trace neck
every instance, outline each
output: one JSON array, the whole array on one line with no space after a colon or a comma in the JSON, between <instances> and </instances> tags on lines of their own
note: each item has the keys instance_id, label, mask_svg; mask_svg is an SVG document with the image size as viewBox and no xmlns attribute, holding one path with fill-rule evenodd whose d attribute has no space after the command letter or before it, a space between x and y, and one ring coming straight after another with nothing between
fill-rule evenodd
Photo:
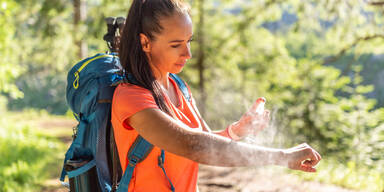
<instances>
[{"instance_id":1,"label":"neck","mask_svg":"<svg viewBox=\"0 0 384 192\"><path fill-rule=\"evenodd\" d=\"M154 78L155 78L156 83L160 84L160 87L155 87L156 89L160 88L162 90L152 90L158 92L160 92L159 95L156 92L154 96L156 96L158 100L159 98L160 100L159 107L160 107L162 111L169 112L172 116L172 111L169 111L168 107L167 106L167 101L165 101L165 98L161 99L163 95L161 94L165 94L169 95L168 90L169 86L169 82L168 80L169 74L168 72L162 73L161 70L160 70L153 65L151 61L151 57L148 56L148 53L147 53L149 65L150 65L150 69Z\"/></svg>"},{"instance_id":2,"label":"neck","mask_svg":"<svg viewBox=\"0 0 384 192\"><path fill-rule=\"evenodd\" d=\"M168 77L169 79L169 74L168 72L163 74L159 73L160 72L155 72L155 74L154 74L156 79L159 83L162 87L163 86L164 89L167 90L169 89L169 82Z\"/></svg>"},{"instance_id":3,"label":"neck","mask_svg":"<svg viewBox=\"0 0 384 192\"><path fill-rule=\"evenodd\" d=\"M168 90L169 86L169 80L168 82L169 73L167 72L163 73L153 65L151 57L152 56L148 53L146 53L147 57L149 61L150 67L151 65L151 69L153 73L153 74L158 82L159 82L161 86L167 90Z\"/></svg>"},{"instance_id":4,"label":"neck","mask_svg":"<svg viewBox=\"0 0 384 192\"><path fill-rule=\"evenodd\" d=\"M157 78L158 82L167 90L169 89L169 83L168 76L169 78L169 73L167 73L163 75L162 74L161 78Z\"/></svg>"}]
</instances>

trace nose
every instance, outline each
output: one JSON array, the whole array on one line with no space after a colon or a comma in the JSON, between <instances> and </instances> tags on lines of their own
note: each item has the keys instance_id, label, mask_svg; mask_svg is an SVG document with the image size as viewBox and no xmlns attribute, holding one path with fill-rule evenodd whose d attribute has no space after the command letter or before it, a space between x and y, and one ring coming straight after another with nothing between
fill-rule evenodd
<instances>
[{"instance_id":1,"label":"nose","mask_svg":"<svg viewBox=\"0 0 384 192\"><path fill-rule=\"evenodd\" d=\"M184 51L183 52L183 56L185 59L189 59L193 56L192 55L190 48L190 44L188 43L185 47Z\"/></svg>"}]
</instances>

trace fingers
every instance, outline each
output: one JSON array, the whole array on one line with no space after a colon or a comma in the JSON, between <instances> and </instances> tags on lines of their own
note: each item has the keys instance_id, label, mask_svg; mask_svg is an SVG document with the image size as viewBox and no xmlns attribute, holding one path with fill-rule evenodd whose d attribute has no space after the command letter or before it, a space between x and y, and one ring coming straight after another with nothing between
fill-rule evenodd
<instances>
[{"instance_id":1,"label":"fingers","mask_svg":"<svg viewBox=\"0 0 384 192\"><path fill-rule=\"evenodd\" d=\"M314 154L315 154L319 161L322 159L321 155L315 150L313 149Z\"/></svg>"},{"instance_id":2,"label":"fingers","mask_svg":"<svg viewBox=\"0 0 384 192\"><path fill-rule=\"evenodd\" d=\"M263 119L265 122L269 122L270 120L270 111L269 110L265 110L263 114Z\"/></svg>"},{"instance_id":3,"label":"fingers","mask_svg":"<svg viewBox=\"0 0 384 192\"><path fill-rule=\"evenodd\" d=\"M263 116L261 120L260 119L259 124L257 128L255 129L260 130L261 130L265 129L268 125L270 120L270 112L269 110L265 110L263 114Z\"/></svg>"},{"instance_id":4,"label":"fingers","mask_svg":"<svg viewBox=\"0 0 384 192\"><path fill-rule=\"evenodd\" d=\"M251 121L253 118L253 116L248 112L244 114L239 121L239 122L243 124L247 124L247 123L251 122Z\"/></svg>"},{"instance_id":5,"label":"fingers","mask_svg":"<svg viewBox=\"0 0 384 192\"><path fill-rule=\"evenodd\" d=\"M266 125L267 127L271 119L270 112L269 110L265 110L264 117L264 121Z\"/></svg>"},{"instance_id":6,"label":"fingers","mask_svg":"<svg viewBox=\"0 0 384 192\"><path fill-rule=\"evenodd\" d=\"M308 166L312 166L312 164L311 160L306 160L302 162L303 165Z\"/></svg>"},{"instance_id":7,"label":"fingers","mask_svg":"<svg viewBox=\"0 0 384 192\"><path fill-rule=\"evenodd\" d=\"M322 158L321 157L321 156L318 152L313 149L312 150L313 154L315 157L316 161L312 162L312 166L316 166Z\"/></svg>"},{"instance_id":8,"label":"fingers","mask_svg":"<svg viewBox=\"0 0 384 192\"><path fill-rule=\"evenodd\" d=\"M292 156L290 158L290 168L295 169L296 169L307 172L316 172L316 168L315 167L319 162L321 159L321 157L319 153L307 144L305 143L304 143L287 150Z\"/></svg>"},{"instance_id":9,"label":"fingers","mask_svg":"<svg viewBox=\"0 0 384 192\"><path fill-rule=\"evenodd\" d=\"M247 112L241 117L236 126L239 133L244 134L249 134L253 133L256 134L258 130L259 131L263 129L268 125L270 118L270 111L266 110L264 110L264 106L266 99L263 97L259 97L256 101L252 106L248 112Z\"/></svg>"},{"instance_id":10,"label":"fingers","mask_svg":"<svg viewBox=\"0 0 384 192\"><path fill-rule=\"evenodd\" d=\"M314 168L313 162L310 160L305 160L301 165L301 170L308 172L316 172L316 168Z\"/></svg>"},{"instance_id":11,"label":"fingers","mask_svg":"<svg viewBox=\"0 0 384 192\"><path fill-rule=\"evenodd\" d=\"M312 167L317 165L318 163L321 159L321 157L319 153L311 147L308 144L304 143L305 149L303 149L307 151L307 158L311 160L307 161L306 159L308 165L310 164L308 164L309 162Z\"/></svg>"},{"instance_id":12,"label":"fingers","mask_svg":"<svg viewBox=\"0 0 384 192\"><path fill-rule=\"evenodd\" d=\"M303 150L305 154L303 157L304 159L305 157L305 161L303 161L307 164L306 165L313 167L317 165L321 158L317 151L316 151L308 145L306 144L305 143Z\"/></svg>"},{"instance_id":13,"label":"fingers","mask_svg":"<svg viewBox=\"0 0 384 192\"><path fill-rule=\"evenodd\" d=\"M300 166L299 170L301 170L307 172L316 172L316 168L313 167L305 164L304 163Z\"/></svg>"},{"instance_id":14,"label":"fingers","mask_svg":"<svg viewBox=\"0 0 384 192\"><path fill-rule=\"evenodd\" d=\"M270 119L270 112L267 110L265 110L262 115L263 116L258 116L253 113L249 112L247 112L241 117L239 121L242 125L249 124L253 123L258 122L257 124L268 124L268 123Z\"/></svg>"}]
</instances>

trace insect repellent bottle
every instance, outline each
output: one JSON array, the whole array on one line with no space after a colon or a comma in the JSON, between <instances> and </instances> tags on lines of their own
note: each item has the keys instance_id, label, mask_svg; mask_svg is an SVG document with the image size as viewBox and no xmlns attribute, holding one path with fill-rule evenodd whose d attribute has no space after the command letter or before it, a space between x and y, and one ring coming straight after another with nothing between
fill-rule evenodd
<instances>
[{"instance_id":1,"label":"insect repellent bottle","mask_svg":"<svg viewBox=\"0 0 384 192\"><path fill-rule=\"evenodd\" d=\"M257 128L260 126L260 120L262 120L262 117L264 113L264 108L266 101L267 100L263 97L262 97L260 98L256 101L258 104L258 105L255 111L254 112L261 117L259 118L261 119L257 119L252 122L252 125L256 127L252 130L252 135L255 136L256 136L256 134L261 130Z\"/></svg>"},{"instance_id":2,"label":"insect repellent bottle","mask_svg":"<svg viewBox=\"0 0 384 192\"><path fill-rule=\"evenodd\" d=\"M256 110L256 113L259 115L263 115L264 111L264 108L266 100L264 97L260 98L256 101L260 103L259 104Z\"/></svg>"}]
</instances>

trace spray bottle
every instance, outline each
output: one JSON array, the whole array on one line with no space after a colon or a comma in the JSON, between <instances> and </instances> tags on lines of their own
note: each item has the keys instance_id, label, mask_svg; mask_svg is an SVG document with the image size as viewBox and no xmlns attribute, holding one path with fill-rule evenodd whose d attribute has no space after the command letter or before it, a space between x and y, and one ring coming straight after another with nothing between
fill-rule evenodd
<instances>
[{"instance_id":1,"label":"spray bottle","mask_svg":"<svg viewBox=\"0 0 384 192\"><path fill-rule=\"evenodd\" d=\"M264 111L264 107L266 102L266 99L263 97L259 97L261 98L258 98L257 102L259 103L258 107L257 107L255 112L259 115L263 115Z\"/></svg>"},{"instance_id":2,"label":"spray bottle","mask_svg":"<svg viewBox=\"0 0 384 192\"><path fill-rule=\"evenodd\" d=\"M260 116L261 117L257 119L252 122L253 130L252 128L252 133L250 135L251 137L255 137L261 129L258 129L258 128L260 125L260 121L262 121L264 112L264 108L266 101L267 100L263 97L261 97L257 99L258 106L257 107L253 112Z\"/></svg>"}]
</instances>

